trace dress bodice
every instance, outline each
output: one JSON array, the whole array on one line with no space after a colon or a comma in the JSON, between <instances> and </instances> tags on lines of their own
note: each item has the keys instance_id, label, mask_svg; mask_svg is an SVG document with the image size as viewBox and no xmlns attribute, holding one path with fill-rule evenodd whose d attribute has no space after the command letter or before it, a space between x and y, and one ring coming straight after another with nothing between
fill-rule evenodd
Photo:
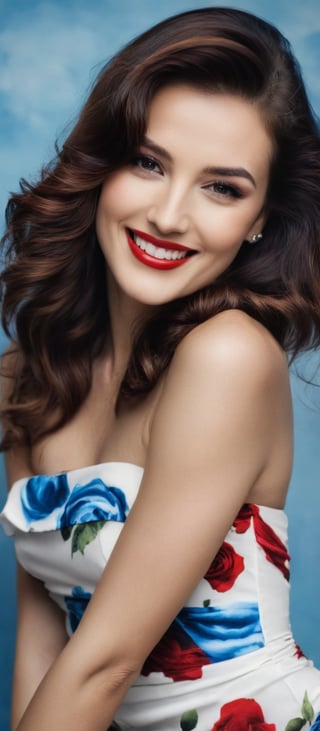
<instances>
[{"instance_id":1,"label":"dress bodice","mask_svg":"<svg viewBox=\"0 0 320 731\"><path fill-rule=\"evenodd\" d=\"M287 545L287 518L282 510L247 503L241 509L205 575L194 589L170 627L146 660L140 676L128 693L116 719L121 718L121 728L169 729L184 728L169 719L180 718L186 703L185 692L196 694L198 705L216 712L231 691L243 694L241 683L260 677L261 668L263 681L278 678L289 673L296 676L297 650L291 634L289 618L289 557ZM39 475L18 480L12 486L0 520L6 532L14 535L17 559L25 569L43 582L53 600L64 610L69 634L75 630L88 604L136 498L143 475L143 468L130 463L108 462L54 475ZM296 691L286 688L289 700ZM311 682L318 687L318 674ZM173 686L180 686L184 691L174 691ZM304 665L300 659L299 670ZM198 729L207 729L205 724Z\"/></svg>"},{"instance_id":2,"label":"dress bodice","mask_svg":"<svg viewBox=\"0 0 320 731\"><path fill-rule=\"evenodd\" d=\"M14 533L17 558L27 571L44 582L51 596L67 614L69 631L76 626L84 606L94 590L136 497L143 474L143 468L130 463L110 462L52 475L40 475L18 480L11 488L1 519L6 531ZM221 655L228 657L259 648L276 636L287 630L288 608L288 583L287 520L283 511L247 503L240 512L206 574L188 599L179 619L180 625L198 641L199 623L211 626L214 614L217 632L228 632L230 623L241 623L241 629L228 651L225 639L222 648L218 639L212 638L212 656ZM276 619L277 626L270 626L270 614ZM275 611L277 601L281 601L281 611ZM273 586L272 601L270 594L270 580Z\"/></svg>"}]
</instances>

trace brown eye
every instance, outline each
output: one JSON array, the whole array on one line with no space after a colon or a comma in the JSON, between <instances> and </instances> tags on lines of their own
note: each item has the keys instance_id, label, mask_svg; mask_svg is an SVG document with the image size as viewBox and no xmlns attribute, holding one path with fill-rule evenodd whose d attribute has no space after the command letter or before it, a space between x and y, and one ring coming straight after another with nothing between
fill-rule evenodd
<instances>
[{"instance_id":1,"label":"brown eye","mask_svg":"<svg viewBox=\"0 0 320 731\"><path fill-rule=\"evenodd\" d=\"M243 197L242 194L238 188L223 181L216 181L205 187L206 189L217 195L221 197L230 198L239 198Z\"/></svg>"},{"instance_id":2,"label":"brown eye","mask_svg":"<svg viewBox=\"0 0 320 731\"><path fill-rule=\"evenodd\" d=\"M139 155L134 159L134 163L133 163L135 166L140 168L145 171L150 172L158 172L160 171L159 164L151 157L144 155Z\"/></svg>"}]
</instances>

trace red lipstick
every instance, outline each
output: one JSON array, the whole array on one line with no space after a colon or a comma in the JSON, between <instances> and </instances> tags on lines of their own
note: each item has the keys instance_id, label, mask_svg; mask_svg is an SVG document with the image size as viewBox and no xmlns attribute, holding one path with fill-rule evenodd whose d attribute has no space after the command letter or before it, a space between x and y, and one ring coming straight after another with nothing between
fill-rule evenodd
<instances>
[{"instance_id":1,"label":"red lipstick","mask_svg":"<svg viewBox=\"0 0 320 731\"><path fill-rule=\"evenodd\" d=\"M170 242L156 238L146 233L135 229L131 231L128 229L126 230L128 243L131 250L135 257L142 263L153 268L164 270L168 270L176 268L185 263L191 255L197 252L175 242ZM171 251L187 252L189 255L179 259L162 259L148 253L137 245L132 237L132 233L136 236L147 242L152 244L158 248L162 248Z\"/></svg>"}]
</instances>

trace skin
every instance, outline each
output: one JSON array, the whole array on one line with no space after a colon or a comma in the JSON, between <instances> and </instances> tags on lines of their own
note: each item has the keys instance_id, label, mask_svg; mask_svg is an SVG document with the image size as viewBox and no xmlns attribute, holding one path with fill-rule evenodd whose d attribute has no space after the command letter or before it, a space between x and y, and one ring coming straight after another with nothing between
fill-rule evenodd
<instances>
[{"instance_id":1,"label":"skin","mask_svg":"<svg viewBox=\"0 0 320 731\"><path fill-rule=\"evenodd\" d=\"M18 706L12 728L25 731L106 731L125 693L139 673L142 663L205 573L244 501L281 508L284 503L292 464L292 428L291 405L286 358L268 331L241 311L225 311L197 327L180 342L169 369L152 393L140 405L115 413L116 396L131 348L132 328L137 319L146 318L159 304L192 292L212 281L234 258L243 240L260 231L264 222L264 205L272 147L256 107L238 97L208 93L183 86L161 90L152 102L147 127L148 145L144 144L131 165L113 174L103 186L97 217L97 232L108 266L112 341L106 357L95 365L91 393L73 420L58 432L41 441L30 454L16 451L8 456L9 482L28 474L59 471L106 461L130 461L145 467L139 494L85 615L71 640L65 644L60 616L28 575L21 583L20 601L24 607L18 644ZM127 230L132 229L194 249L197 253L176 269L161 271L139 261L128 245ZM32 683L23 687L23 649L31 614L34 623L47 617L53 640L45 663L36 660ZM207 168L243 168L255 181L243 175L209 173ZM43 657L43 639L41 635L31 650L37 658ZM241 191L241 196L230 194L230 185ZM154 144L166 151L155 157Z\"/></svg>"},{"instance_id":2,"label":"skin","mask_svg":"<svg viewBox=\"0 0 320 731\"><path fill-rule=\"evenodd\" d=\"M224 94L211 94L181 86L162 89L156 96L151 106L147 128L146 143L142 145L131 165L113 174L103 187L97 214L97 232L101 247L107 259L110 272L120 288L121 297L124 293L135 301L157 305L194 292L214 280L232 261L244 240L261 231L264 221L264 203L272 152L272 144L256 108L241 98ZM129 249L125 231L127 227L144 231L162 239L172 240L198 252L181 267L170 272L164 277L162 272L141 266ZM210 168L242 168L250 174L255 182L239 175L225 176L206 171ZM162 154L154 150L154 144L163 149Z\"/></svg>"}]
</instances>

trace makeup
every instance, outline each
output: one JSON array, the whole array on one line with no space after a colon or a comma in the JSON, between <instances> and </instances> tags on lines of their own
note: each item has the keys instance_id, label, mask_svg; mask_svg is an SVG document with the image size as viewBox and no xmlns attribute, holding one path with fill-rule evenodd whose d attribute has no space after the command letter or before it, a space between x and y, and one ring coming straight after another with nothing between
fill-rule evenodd
<instances>
[{"instance_id":1,"label":"makeup","mask_svg":"<svg viewBox=\"0 0 320 731\"><path fill-rule=\"evenodd\" d=\"M167 270L174 269L186 263L190 256L196 253L194 250L176 243L158 239L144 232L137 230L128 229L126 230L129 247L136 258L142 263L150 267L162 270Z\"/></svg>"}]
</instances>

